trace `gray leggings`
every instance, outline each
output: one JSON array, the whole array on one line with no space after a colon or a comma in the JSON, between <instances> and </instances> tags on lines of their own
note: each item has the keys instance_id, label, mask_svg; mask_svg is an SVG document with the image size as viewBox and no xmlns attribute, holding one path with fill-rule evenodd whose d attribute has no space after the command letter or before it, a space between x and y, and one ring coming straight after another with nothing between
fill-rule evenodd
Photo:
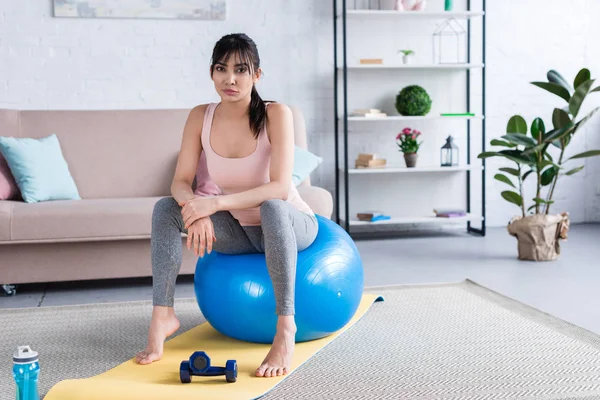
<instances>
[{"instance_id":1,"label":"gray leggings","mask_svg":"<svg viewBox=\"0 0 600 400\"><path fill-rule=\"evenodd\" d=\"M318 224L315 217L300 211L288 202L281 200L267 200L260 206L261 226L243 226L227 211L220 211L210 216L217 241L213 243L213 250L225 254L237 254L265 252L266 262L275 292L277 315L294 315L294 288L296 270L297 252L305 249L316 239ZM186 233L180 207L172 197L165 197L155 204L152 219L151 250L153 277L153 305L173 307L176 280L181 266L183 245L181 236L182 232Z\"/></svg>"}]
</instances>

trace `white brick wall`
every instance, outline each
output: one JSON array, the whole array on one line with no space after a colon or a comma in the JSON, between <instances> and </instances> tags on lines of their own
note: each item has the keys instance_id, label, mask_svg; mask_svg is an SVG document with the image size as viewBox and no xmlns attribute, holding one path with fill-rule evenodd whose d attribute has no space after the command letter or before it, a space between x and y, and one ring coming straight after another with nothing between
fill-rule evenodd
<instances>
[{"instance_id":1,"label":"white brick wall","mask_svg":"<svg viewBox=\"0 0 600 400\"><path fill-rule=\"evenodd\" d=\"M0 107L28 109L172 108L187 107L216 99L208 73L209 58L215 41L225 33L245 32L257 41L265 75L259 87L263 97L300 106L306 115L310 149L327 159L314 181L330 190L333 186L332 7L329 0L228 0L227 21L213 21L75 19L53 18L52 0L1 0L0 9ZM600 28L595 22L595 16L600 15L600 3L595 0L574 0L566 7L564 0L488 0L488 115L487 126L488 138L502 135L508 118L516 112L530 120L539 114L550 124L551 107L558 104L553 96L527 83L544 78L547 69L555 67L571 79L581 66L589 67L595 76L600 76L600 51L594 39L600 36ZM595 194L600 184L600 160L589 160L580 176L566 179L558 189L556 210L570 210L575 221L600 221L600 197ZM394 25L381 37L364 24L363 34L353 36L357 47L369 47L379 54L416 43L430 39L416 34L423 26L421 21L415 27ZM503 225L517 210L499 197L500 186L491 179L495 172L491 167L488 171L488 225ZM377 151L399 157L392 144L381 131L376 135L352 133L351 161L358 151ZM600 147L599 122L597 117L574 143L577 151ZM381 76L389 81L379 97L375 95L372 101L386 101L401 85L394 76ZM353 89L353 100L371 98L372 83L366 79ZM438 153L438 141L447 133L442 128L428 144L429 155ZM442 0L429 0L429 8L441 7ZM399 199L404 191L419 191L418 186L400 188ZM600 105L599 93L586 106ZM429 62L427 50L422 50L419 55ZM440 92L437 103L450 99ZM453 84L447 91L463 90ZM390 132L399 127L387 127Z\"/></svg>"},{"instance_id":2,"label":"white brick wall","mask_svg":"<svg viewBox=\"0 0 600 400\"><path fill-rule=\"evenodd\" d=\"M529 121L538 116L543 117L547 127L551 125L551 114L554 106L564 106L563 100L527 82L543 80L548 69L557 69L571 82L580 68L585 67L591 69L593 78L600 78L600 47L593 45L600 32L600 28L593 17L600 14L600 2L593 0L579 0L566 3L559 0L533 0L525 1L512 0L508 1L488 1L489 16L488 39L488 136L501 135L505 130L506 122L511 115L519 113ZM556 202L552 211L569 211L574 222L600 221L600 198L595 194L600 182L600 159L587 159L584 170L575 176L560 178L555 195ZM518 210L500 197L499 193L504 184L492 179L496 171L489 167L488 176L490 184L488 194L489 225L502 225ZM597 115L573 141L569 149L569 155L592 149L600 149L600 120ZM588 97L580 114L600 105L600 92ZM530 187L528 193L533 197L534 189Z\"/></svg>"}]
</instances>

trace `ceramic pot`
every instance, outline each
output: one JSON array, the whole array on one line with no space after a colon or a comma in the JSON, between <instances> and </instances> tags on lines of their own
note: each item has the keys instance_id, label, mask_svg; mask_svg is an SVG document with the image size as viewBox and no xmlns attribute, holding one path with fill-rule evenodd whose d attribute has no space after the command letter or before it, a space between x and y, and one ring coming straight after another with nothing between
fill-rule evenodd
<instances>
[{"instance_id":1,"label":"ceramic pot","mask_svg":"<svg viewBox=\"0 0 600 400\"><path fill-rule=\"evenodd\" d=\"M405 161L407 169L408 168L412 168L416 166L418 155L417 153L405 153L404 156Z\"/></svg>"}]
</instances>

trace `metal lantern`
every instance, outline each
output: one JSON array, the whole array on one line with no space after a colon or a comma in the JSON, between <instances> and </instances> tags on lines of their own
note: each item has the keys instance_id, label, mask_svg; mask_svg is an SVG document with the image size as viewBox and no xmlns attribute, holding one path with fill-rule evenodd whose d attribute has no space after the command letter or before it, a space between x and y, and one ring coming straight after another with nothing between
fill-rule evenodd
<instances>
[{"instance_id":1,"label":"metal lantern","mask_svg":"<svg viewBox=\"0 0 600 400\"><path fill-rule=\"evenodd\" d=\"M452 136L447 136L446 143L442 146L441 151L440 160L441 158L441 167L447 167L458 166L459 154L459 149L455 144Z\"/></svg>"},{"instance_id":2,"label":"metal lantern","mask_svg":"<svg viewBox=\"0 0 600 400\"><path fill-rule=\"evenodd\" d=\"M442 23L438 29L433 33L433 47L434 63L443 64L447 64L466 63L466 31L456 19L450 18Z\"/></svg>"}]
</instances>

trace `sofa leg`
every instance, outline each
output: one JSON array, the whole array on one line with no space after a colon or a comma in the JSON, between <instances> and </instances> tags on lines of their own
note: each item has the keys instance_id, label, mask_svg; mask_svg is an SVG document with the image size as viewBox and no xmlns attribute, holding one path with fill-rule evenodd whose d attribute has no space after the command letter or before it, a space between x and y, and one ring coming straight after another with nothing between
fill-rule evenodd
<instances>
[{"instance_id":1,"label":"sofa leg","mask_svg":"<svg viewBox=\"0 0 600 400\"><path fill-rule=\"evenodd\" d=\"M15 285L7 284L3 284L2 286L1 284L0 296L9 296L16 295L16 287Z\"/></svg>"}]
</instances>

